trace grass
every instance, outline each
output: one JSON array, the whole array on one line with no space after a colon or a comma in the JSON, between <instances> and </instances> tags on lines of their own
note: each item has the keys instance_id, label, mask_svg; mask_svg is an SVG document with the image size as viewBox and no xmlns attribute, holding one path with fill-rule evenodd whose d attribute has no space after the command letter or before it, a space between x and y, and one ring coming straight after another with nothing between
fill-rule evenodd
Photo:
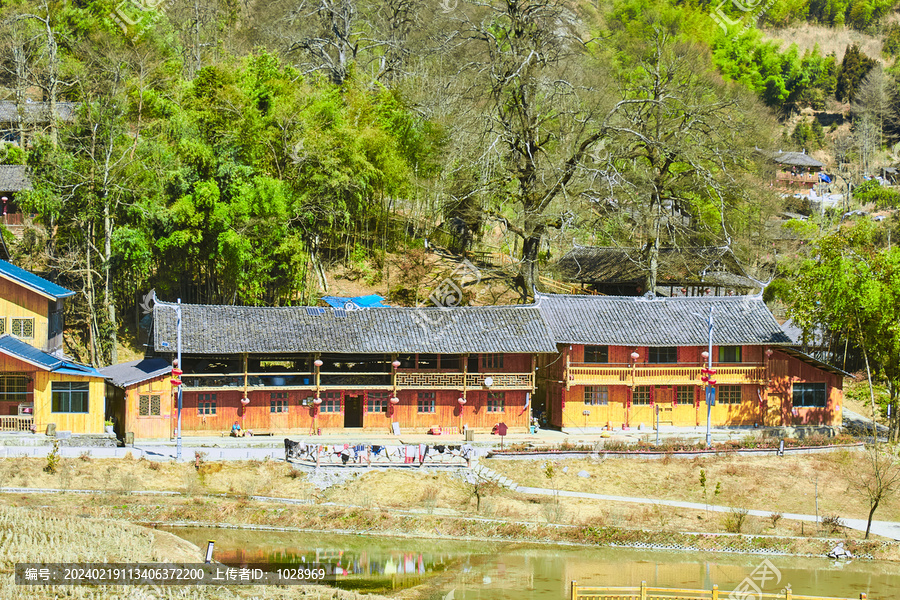
<instances>
[{"instance_id":1,"label":"grass","mask_svg":"<svg viewBox=\"0 0 900 600\"><path fill-rule=\"evenodd\" d=\"M815 493L817 476L819 493L819 515L836 514L844 518L867 518L868 508L862 496L851 489L847 474L863 457L863 452L838 451L830 453L811 455L744 457L729 455L718 455L693 459L670 457L657 460L613 459L602 460L594 458L559 460L554 482L559 489L603 494L698 502L785 513L816 514ZM524 486L549 487L546 478L533 461L509 460L486 460L485 465ZM875 515L875 519L900 521L900 495L894 495L880 505ZM701 469L707 473L709 491L705 501L699 481ZM712 491L717 483L721 483L721 493L714 499ZM578 477L577 473L583 470L590 474L589 478Z\"/></svg>"}]
</instances>

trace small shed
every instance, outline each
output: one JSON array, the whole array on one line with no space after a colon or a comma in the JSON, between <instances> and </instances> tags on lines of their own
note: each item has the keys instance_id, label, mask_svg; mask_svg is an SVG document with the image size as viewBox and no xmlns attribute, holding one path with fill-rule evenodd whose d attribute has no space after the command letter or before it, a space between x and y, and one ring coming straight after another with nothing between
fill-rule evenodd
<instances>
[{"instance_id":1,"label":"small shed","mask_svg":"<svg viewBox=\"0 0 900 600\"><path fill-rule=\"evenodd\" d=\"M124 438L126 432L133 432L136 438L170 438L173 430L173 396L170 378L172 366L167 360L156 357L121 363L100 369L107 382L106 391L107 415L113 419L117 437Z\"/></svg>"}]
</instances>

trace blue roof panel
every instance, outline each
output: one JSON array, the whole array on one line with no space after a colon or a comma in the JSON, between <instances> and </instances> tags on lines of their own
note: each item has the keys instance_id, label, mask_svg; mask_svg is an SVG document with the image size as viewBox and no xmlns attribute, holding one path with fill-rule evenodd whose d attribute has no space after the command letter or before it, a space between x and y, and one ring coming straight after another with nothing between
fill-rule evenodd
<instances>
[{"instance_id":1,"label":"blue roof panel","mask_svg":"<svg viewBox=\"0 0 900 600\"><path fill-rule=\"evenodd\" d=\"M19 359L28 362L46 370L51 371L62 365L63 361L52 355L44 352L8 334L0 336L0 351Z\"/></svg>"},{"instance_id":2,"label":"blue roof panel","mask_svg":"<svg viewBox=\"0 0 900 600\"><path fill-rule=\"evenodd\" d=\"M0 275L13 280L28 288L44 295L58 300L72 296L76 293L66 289L56 284L27 271L6 261L0 260Z\"/></svg>"},{"instance_id":3,"label":"blue roof panel","mask_svg":"<svg viewBox=\"0 0 900 600\"><path fill-rule=\"evenodd\" d=\"M351 303L358 308L385 307L383 303L384 297L375 294L355 297L346 297L324 296L320 298L334 308L348 308L353 309L353 306L347 306Z\"/></svg>"}]
</instances>

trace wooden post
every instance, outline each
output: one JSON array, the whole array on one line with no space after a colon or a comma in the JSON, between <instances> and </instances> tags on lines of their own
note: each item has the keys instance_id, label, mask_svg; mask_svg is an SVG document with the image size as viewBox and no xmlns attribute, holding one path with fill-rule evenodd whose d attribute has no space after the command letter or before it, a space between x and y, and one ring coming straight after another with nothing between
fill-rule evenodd
<instances>
[{"instance_id":1,"label":"wooden post","mask_svg":"<svg viewBox=\"0 0 900 600\"><path fill-rule=\"evenodd\" d=\"M646 581L642 581L641 583L640 590L640 600L647 600L647 591L646 587L647 587Z\"/></svg>"},{"instance_id":2,"label":"wooden post","mask_svg":"<svg viewBox=\"0 0 900 600\"><path fill-rule=\"evenodd\" d=\"M714 585L712 589L712 599L710 600L718 600L719 598L719 590L718 585Z\"/></svg>"},{"instance_id":3,"label":"wooden post","mask_svg":"<svg viewBox=\"0 0 900 600\"><path fill-rule=\"evenodd\" d=\"M787 585L785 591L785 599L788 600L792 600L792 591L790 585Z\"/></svg>"},{"instance_id":4,"label":"wooden post","mask_svg":"<svg viewBox=\"0 0 900 600\"><path fill-rule=\"evenodd\" d=\"M572 579L571 584L571 600L577 600L578 594L578 590L577 581Z\"/></svg>"}]
</instances>

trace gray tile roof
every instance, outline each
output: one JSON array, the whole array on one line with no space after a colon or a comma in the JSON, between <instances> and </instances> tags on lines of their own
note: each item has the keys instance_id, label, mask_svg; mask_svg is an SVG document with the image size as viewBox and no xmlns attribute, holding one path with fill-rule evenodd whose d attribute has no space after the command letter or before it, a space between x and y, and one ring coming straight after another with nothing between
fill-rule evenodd
<instances>
[{"instance_id":1,"label":"gray tile roof","mask_svg":"<svg viewBox=\"0 0 900 600\"><path fill-rule=\"evenodd\" d=\"M45 122L49 121L49 115L50 107L49 102L26 102L21 105L26 121L35 122ZM15 124L19 123L19 114L16 103L12 101L0 101L0 123ZM59 121L74 122L75 114L81 103L79 102L57 101L57 113Z\"/></svg>"},{"instance_id":2,"label":"gray tile roof","mask_svg":"<svg viewBox=\"0 0 900 600\"><path fill-rule=\"evenodd\" d=\"M23 165L0 165L0 192L17 192L23 190L32 190L32 184L27 171L27 167Z\"/></svg>"},{"instance_id":3,"label":"gray tile roof","mask_svg":"<svg viewBox=\"0 0 900 600\"><path fill-rule=\"evenodd\" d=\"M773 161L778 164L790 166L812 167L822 169L825 165L804 152L787 152L779 151L774 152L769 155Z\"/></svg>"},{"instance_id":4,"label":"gray tile roof","mask_svg":"<svg viewBox=\"0 0 900 600\"><path fill-rule=\"evenodd\" d=\"M100 373L109 381L115 385L123 388L127 386L146 381L170 373L172 366L170 362L162 358L145 358L143 359L113 365L99 369Z\"/></svg>"},{"instance_id":5,"label":"gray tile roof","mask_svg":"<svg viewBox=\"0 0 900 600\"><path fill-rule=\"evenodd\" d=\"M553 353L557 351L550 332L537 307L529 306L458 307L451 309L390 307L349 311L344 309L301 307L252 307L197 305L182 304L182 351L186 354L282 353L434 353ZM157 302L154 306L153 346L157 352L174 352L176 348L176 304Z\"/></svg>"},{"instance_id":6,"label":"gray tile roof","mask_svg":"<svg viewBox=\"0 0 900 600\"><path fill-rule=\"evenodd\" d=\"M741 345L790 344L791 340L781 329L760 296L656 298L652 300L642 297L597 296L537 294L536 304L546 319L557 343L649 346L706 345L708 338L707 318L712 307L714 320L713 341L714 345Z\"/></svg>"},{"instance_id":7,"label":"gray tile roof","mask_svg":"<svg viewBox=\"0 0 900 600\"><path fill-rule=\"evenodd\" d=\"M750 279L729 248L725 247L707 246L703 247L660 247L658 262L658 285L706 284L753 288L760 286ZM576 246L556 262L558 268L565 278L572 281L588 283L644 283L648 269L641 249L602 247Z\"/></svg>"}]
</instances>

